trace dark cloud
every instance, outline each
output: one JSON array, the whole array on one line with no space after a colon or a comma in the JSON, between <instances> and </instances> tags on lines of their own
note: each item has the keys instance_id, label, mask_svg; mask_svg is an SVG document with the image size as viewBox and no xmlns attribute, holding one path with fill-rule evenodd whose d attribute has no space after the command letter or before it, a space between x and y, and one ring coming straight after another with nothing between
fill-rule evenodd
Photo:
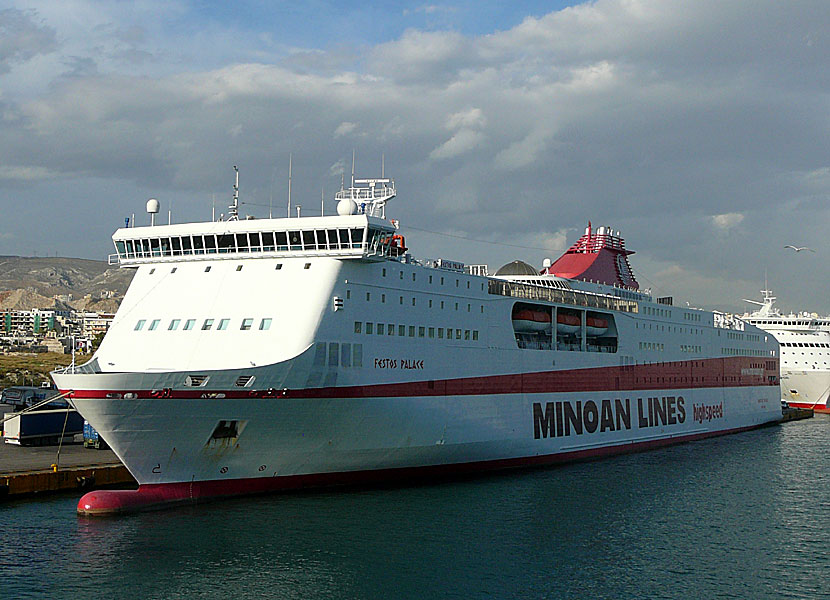
<instances>
[{"instance_id":1,"label":"dark cloud","mask_svg":"<svg viewBox=\"0 0 830 600\"><path fill-rule=\"evenodd\" d=\"M54 29L43 24L39 21L35 12L10 8L0 10L0 74L8 72L12 65L22 63L40 54L46 54L55 51L58 46Z\"/></svg>"},{"instance_id":2,"label":"dark cloud","mask_svg":"<svg viewBox=\"0 0 830 600\"><path fill-rule=\"evenodd\" d=\"M830 313L830 303L821 292L830 282L816 262L830 253L830 244L821 245L830 220L827 58L830 14L823 3L731 2L641 2L599 1L528 19L512 29L473 37L454 32L409 30L395 40L370 47L362 42L320 50L297 49L269 60L276 43L263 37L260 62L235 58L220 68L200 68L179 60L192 54L193 41L184 37L162 44L145 30L110 22L97 30L112 32L106 58L73 49L72 73L53 74L41 92L20 98L3 97L0 193L28 199L30 207L58 214L69 196L73 203L104 203L103 214L112 229L151 195L173 204L177 218L205 218L214 197L222 208L229 198L233 164L240 165L243 197L253 214L267 215L269 203L284 208L289 153L293 154L293 201L318 211L321 187L330 196L340 182L338 163L350 171L352 149L356 150L358 173L375 174L385 153L386 172L396 177L400 194L389 206L390 214L415 227L408 238L418 254L451 256L496 267L516 257L535 262L562 250L589 220L623 230L644 277L697 304L728 305L760 288L765 268L773 285L789 291L781 301ZM63 221L66 253L83 254L89 238L71 233L85 226L68 215ZM0 66L51 47L44 42L16 45L27 50L0 52ZM815 257L795 257L778 250L786 243L808 244L817 249ZM230 35L208 49L213 56L235 43ZM34 24L35 14L15 12L40 33L52 31ZM162 72L137 74L137 65L161 65ZM526 250L463 239L529 246ZM250 36L246 56L257 54Z\"/></svg>"}]
</instances>

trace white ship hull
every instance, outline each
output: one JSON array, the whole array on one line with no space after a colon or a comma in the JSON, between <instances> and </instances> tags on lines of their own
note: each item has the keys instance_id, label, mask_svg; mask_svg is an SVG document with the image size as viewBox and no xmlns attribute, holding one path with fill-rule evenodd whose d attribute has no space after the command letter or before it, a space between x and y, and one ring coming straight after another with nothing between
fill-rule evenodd
<instances>
[{"instance_id":1,"label":"white ship hull","mask_svg":"<svg viewBox=\"0 0 830 600\"><path fill-rule=\"evenodd\" d=\"M390 222L367 213L330 217L225 222L122 229L113 236L121 263L138 270L105 339L89 364L52 373L55 381L136 478L138 491L93 491L80 500L79 511L88 514L111 513L170 502L313 485L327 485L419 475L542 464L636 450L762 426L780 420L777 342L753 327L736 328L718 321L712 313L658 303L638 289L537 275L515 278L491 278L464 272L451 261L425 265L401 256ZM518 307L580 324L530 333L512 322ZM622 240L606 234L607 251L626 258ZM600 252L595 238L586 252Z\"/></svg>"},{"instance_id":2,"label":"white ship hull","mask_svg":"<svg viewBox=\"0 0 830 600\"><path fill-rule=\"evenodd\" d=\"M830 396L830 371L817 369L806 371L782 371L781 382L781 388L782 398L791 406L801 408L808 408L820 412L828 412L828 396Z\"/></svg>"}]
</instances>

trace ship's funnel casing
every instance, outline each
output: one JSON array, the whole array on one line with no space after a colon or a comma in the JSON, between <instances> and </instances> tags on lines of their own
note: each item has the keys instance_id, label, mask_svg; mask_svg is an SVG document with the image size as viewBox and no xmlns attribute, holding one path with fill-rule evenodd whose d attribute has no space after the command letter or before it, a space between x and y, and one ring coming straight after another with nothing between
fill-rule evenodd
<instances>
[{"instance_id":1,"label":"ship's funnel casing","mask_svg":"<svg viewBox=\"0 0 830 600\"><path fill-rule=\"evenodd\" d=\"M601 227L595 234L588 228L585 234L551 265L543 270L542 274L554 275L565 278L595 282L637 289L639 285L634 276L627 257L634 252L625 249L625 244L618 232L606 227Z\"/></svg>"}]
</instances>

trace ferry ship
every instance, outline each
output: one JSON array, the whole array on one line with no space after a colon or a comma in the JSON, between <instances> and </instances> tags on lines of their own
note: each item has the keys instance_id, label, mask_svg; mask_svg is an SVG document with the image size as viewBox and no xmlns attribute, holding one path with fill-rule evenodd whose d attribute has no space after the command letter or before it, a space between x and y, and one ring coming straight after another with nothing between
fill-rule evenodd
<instances>
[{"instance_id":1,"label":"ferry ship","mask_svg":"<svg viewBox=\"0 0 830 600\"><path fill-rule=\"evenodd\" d=\"M774 306L776 299L771 290L761 290L763 302L744 299L744 301L760 306L755 312L744 314L741 319L767 332L776 338L780 345L781 387L782 400L792 407L808 408L820 413L829 413L828 400L830 393L830 317L821 317L814 313L801 312L784 315Z\"/></svg>"},{"instance_id":2,"label":"ferry ship","mask_svg":"<svg viewBox=\"0 0 830 600\"><path fill-rule=\"evenodd\" d=\"M608 227L590 228L557 261L546 260L541 270L515 260L489 276L486 266L445 259L418 259L410 252L397 222L386 217L386 203L397 195L392 178L354 179L336 194L337 214L263 219L238 218L238 178L228 217L201 223L154 225L158 204L148 203L152 225L117 229L111 260L137 272L102 344L86 364L55 371L52 378L140 483L137 490L94 490L79 500L78 511L91 516L218 497L305 487L397 480L554 463L640 450L760 427L780 420L778 342L763 330L702 310L679 307L638 287L621 233Z\"/></svg>"}]
</instances>

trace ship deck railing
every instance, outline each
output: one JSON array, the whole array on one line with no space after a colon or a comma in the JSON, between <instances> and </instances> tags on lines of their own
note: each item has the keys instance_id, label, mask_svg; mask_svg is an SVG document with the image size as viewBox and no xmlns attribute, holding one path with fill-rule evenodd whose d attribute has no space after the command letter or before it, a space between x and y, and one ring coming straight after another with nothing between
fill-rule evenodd
<instances>
[{"instance_id":1,"label":"ship deck railing","mask_svg":"<svg viewBox=\"0 0 830 600\"><path fill-rule=\"evenodd\" d=\"M542 301L573 306L636 313L640 311L638 302L617 297L575 290L545 287L496 279L490 279L488 288L489 294L532 300Z\"/></svg>"}]
</instances>

